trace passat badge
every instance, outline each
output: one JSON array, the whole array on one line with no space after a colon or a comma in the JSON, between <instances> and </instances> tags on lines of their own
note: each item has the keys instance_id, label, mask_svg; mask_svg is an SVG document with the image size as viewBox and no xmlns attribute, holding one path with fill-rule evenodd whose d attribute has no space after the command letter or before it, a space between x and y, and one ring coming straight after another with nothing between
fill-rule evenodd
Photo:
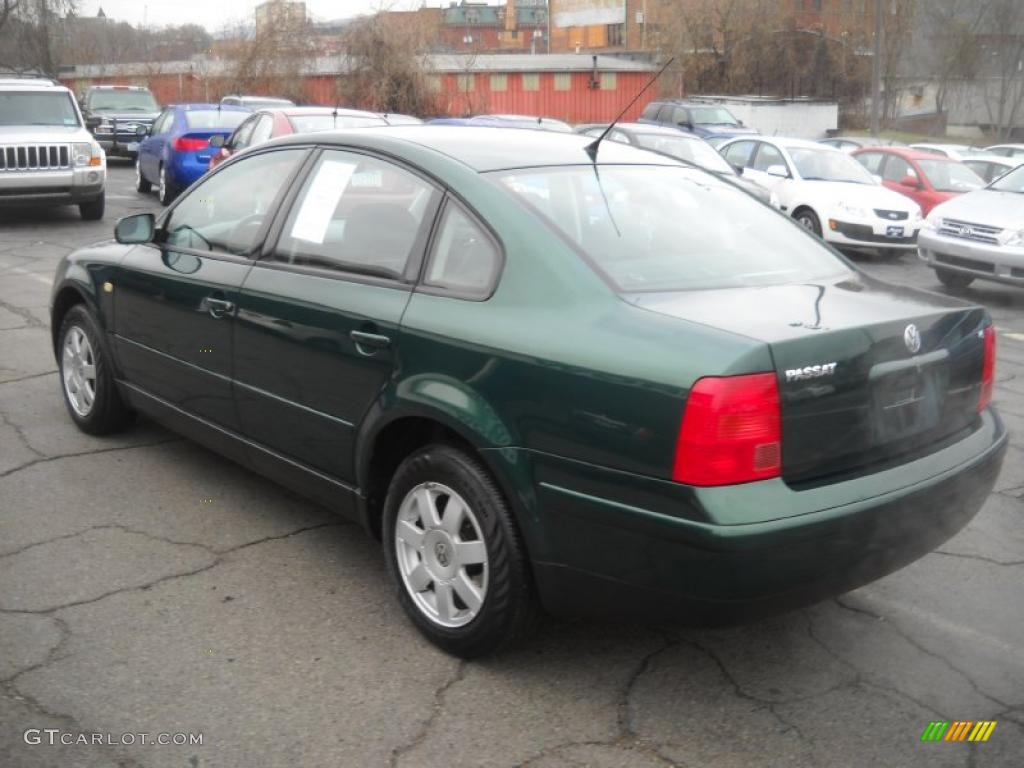
<instances>
[{"instance_id":1,"label":"passat badge","mask_svg":"<svg viewBox=\"0 0 1024 768\"><path fill-rule=\"evenodd\" d=\"M817 364L794 369L785 369L786 382L791 382L819 378L833 375L837 366L837 362L829 362L831 363Z\"/></svg>"},{"instance_id":2,"label":"passat badge","mask_svg":"<svg viewBox=\"0 0 1024 768\"><path fill-rule=\"evenodd\" d=\"M921 349L921 341L920 334L915 324L909 324L904 331L904 341L907 349L911 354L915 354Z\"/></svg>"}]
</instances>

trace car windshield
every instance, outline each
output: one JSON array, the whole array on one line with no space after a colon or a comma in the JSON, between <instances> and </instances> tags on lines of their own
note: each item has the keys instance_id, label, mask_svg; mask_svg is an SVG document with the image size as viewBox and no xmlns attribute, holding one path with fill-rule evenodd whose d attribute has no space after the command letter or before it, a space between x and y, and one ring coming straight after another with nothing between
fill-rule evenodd
<instances>
[{"instance_id":1,"label":"car windshield","mask_svg":"<svg viewBox=\"0 0 1024 768\"><path fill-rule=\"evenodd\" d=\"M317 132L331 130L338 128L354 128L372 126L379 126L388 124L382 119L372 116L346 115L340 115L336 117L331 114L313 115L290 116L289 120L297 133Z\"/></svg>"},{"instance_id":2,"label":"car windshield","mask_svg":"<svg viewBox=\"0 0 1024 768\"><path fill-rule=\"evenodd\" d=\"M246 111L236 110L190 110L185 112L185 120L189 129L233 129L251 114Z\"/></svg>"},{"instance_id":3,"label":"car windshield","mask_svg":"<svg viewBox=\"0 0 1024 768\"><path fill-rule=\"evenodd\" d=\"M87 104L90 110L98 112L108 111L141 112L147 112L154 113L159 111L159 107L149 91L117 90L95 90L89 95Z\"/></svg>"},{"instance_id":4,"label":"car windshield","mask_svg":"<svg viewBox=\"0 0 1024 768\"><path fill-rule=\"evenodd\" d=\"M926 159L917 161L919 165L934 188L939 191L958 192L965 192L984 187L984 181L974 170L959 162Z\"/></svg>"},{"instance_id":5,"label":"car windshield","mask_svg":"<svg viewBox=\"0 0 1024 768\"><path fill-rule=\"evenodd\" d=\"M693 163L714 172L735 175L735 171L715 149L701 139L689 138L681 134L677 136L673 135L654 133L635 134L637 144L644 148L664 153L682 160Z\"/></svg>"},{"instance_id":6,"label":"car windshield","mask_svg":"<svg viewBox=\"0 0 1024 768\"><path fill-rule=\"evenodd\" d=\"M736 119L725 107L689 107L691 122L695 124L730 125L739 125Z\"/></svg>"},{"instance_id":7,"label":"car windshield","mask_svg":"<svg viewBox=\"0 0 1024 768\"><path fill-rule=\"evenodd\" d=\"M42 126L80 126L79 120L70 94L64 91L56 91L51 93L24 91L0 91L0 125L11 126L37 125Z\"/></svg>"},{"instance_id":8,"label":"car windshield","mask_svg":"<svg viewBox=\"0 0 1024 768\"><path fill-rule=\"evenodd\" d=\"M734 186L698 169L676 167L613 165L605 166L584 165L494 172L500 182L588 256L592 264L622 292L708 289L724 287L759 286L818 280L849 273L849 269L815 238Z\"/></svg>"},{"instance_id":9,"label":"car windshield","mask_svg":"<svg viewBox=\"0 0 1024 768\"><path fill-rule=\"evenodd\" d=\"M874 180L870 173L858 162L843 152L822 148L786 147L799 174L804 180L812 180L874 184Z\"/></svg>"},{"instance_id":10,"label":"car windshield","mask_svg":"<svg viewBox=\"0 0 1024 768\"><path fill-rule=\"evenodd\" d=\"M1000 177L990 185L990 189L998 191L1011 192L1019 194L1024 194L1024 164Z\"/></svg>"}]
</instances>

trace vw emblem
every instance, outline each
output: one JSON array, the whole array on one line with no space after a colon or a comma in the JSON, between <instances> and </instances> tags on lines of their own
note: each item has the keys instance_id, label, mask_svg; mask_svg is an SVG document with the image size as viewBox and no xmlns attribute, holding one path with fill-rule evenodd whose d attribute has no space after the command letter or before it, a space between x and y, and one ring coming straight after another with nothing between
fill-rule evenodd
<instances>
[{"instance_id":1,"label":"vw emblem","mask_svg":"<svg viewBox=\"0 0 1024 768\"><path fill-rule=\"evenodd\" d=\"M443 567L447 567L449 563L449 558L446 543L438 541L435 545L435 555L439 564Z\"/></svg>"},{"instance_id":2,"label":"vw emblem","mask_svg":"<svg viewBox=\"0 0 1024 768\"><path fill-rule=\"evenodd\" d=\"M904 341L907 349L911 354L915 354L921 349L921 341L920 334L915 324L909 324L904 331Z\"/></svg>"}]
</instances>

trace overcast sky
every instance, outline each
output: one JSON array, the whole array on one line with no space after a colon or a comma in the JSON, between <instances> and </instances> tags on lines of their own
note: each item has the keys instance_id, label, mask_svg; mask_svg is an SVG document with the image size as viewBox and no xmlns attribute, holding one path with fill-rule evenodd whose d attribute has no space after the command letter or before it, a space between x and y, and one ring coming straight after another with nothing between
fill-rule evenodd
<instances>
[{"instance_id":1,"label":"overcast sky","mask_svg":"<svg viewBox=\"0 0 1024 768\"><path fill-rule=\"evenodd\" d=\"M100 5L109 18L138 25L144 22L151 26L164 26L174 24L197 23L216 33L226 22L242 19L253 20L253 10L260 0L79 0L79 16L95 16ZM307 10L314 20L324 20L344 18L372 12L382 7L403 10L417 7L421 4L419 0L306 0ZM431 0L426 4L434 6L441 5L440 0Z\"/></svg>"}]
</instances>

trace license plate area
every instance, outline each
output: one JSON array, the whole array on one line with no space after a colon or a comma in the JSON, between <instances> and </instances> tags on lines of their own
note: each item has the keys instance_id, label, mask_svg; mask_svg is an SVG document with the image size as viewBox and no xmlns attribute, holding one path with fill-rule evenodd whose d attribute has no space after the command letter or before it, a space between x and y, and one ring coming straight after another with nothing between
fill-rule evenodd
<instances>
[{"instance_id":1,"label":"license plate area","mask_svg":"<svg viewBox=\"0 0 1024 768\"><path fill-rule=\"evenodd\" d=\"M887 225L886 230L886 237L895 238L904 236L904 226Z\"/></svg>"},{"instance_id":2,"label":"license plate area","mask_svg":"<svg viewBox=\"0 0 1024 768\"><path fill-rule=\"evenodd\" d=\"M948 374L943 366L933 367L912 367L887 374L874 382L872 392L872 421L875 441L879 443L891 442L930 431L938 427L944 407L944 399Z\"/></svg>"}]
</instances>

